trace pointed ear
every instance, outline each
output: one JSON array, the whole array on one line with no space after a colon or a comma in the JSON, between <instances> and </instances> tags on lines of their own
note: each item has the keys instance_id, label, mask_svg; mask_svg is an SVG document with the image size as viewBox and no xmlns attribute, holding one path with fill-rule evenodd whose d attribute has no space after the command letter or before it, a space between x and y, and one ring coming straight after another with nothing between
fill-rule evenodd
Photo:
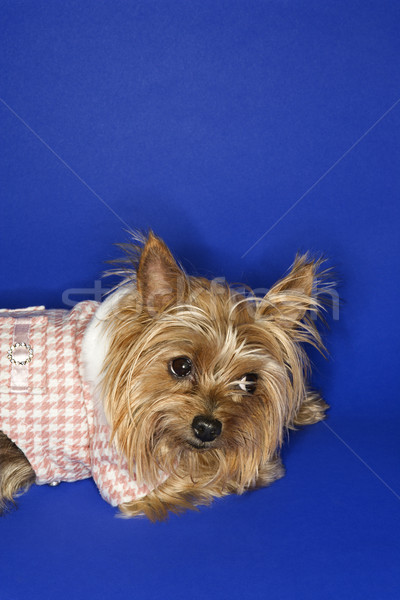
<instances>
[{"instance_id":1,"label":"pointed ear","mask_svg":"<svg viewBox=\"0 0 400 600\"><path fill-rule=\"evenodd\" d=\"M314 310L319 305L313 296L313 289L316 278L316 274L319 263L311 260L306 255L300 256L298 255L288 275L276 283L265 296L261 315L276 320L282 327L297 328L308 310Z\"/></svg>"},{"instance_id":2,"label":"pointed ear","mask_svg":"<svg viewBox=\"0 0 400 600\"><path fill-rule=\"evenodd\" d=\"M184 296L186 285L186 277L182 270L180 269L166 245L162 240L150 232L147 240L141 254L137 271L137 288L143 307L148 313L153 315L159 312L177 302L178 298Z\"/></svg>"}]
</instances>

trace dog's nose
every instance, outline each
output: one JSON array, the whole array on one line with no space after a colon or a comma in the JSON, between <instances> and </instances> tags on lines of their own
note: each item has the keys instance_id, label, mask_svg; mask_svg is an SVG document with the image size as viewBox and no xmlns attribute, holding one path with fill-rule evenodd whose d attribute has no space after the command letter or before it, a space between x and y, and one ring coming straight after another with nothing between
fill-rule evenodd
<instances>
[{"instance_id":1,"label":"dog's nose","mask_svg":"<svg viewBox=\"0 0 400 600\"><path fill-rule=\"evenodd\" d=\"M203 442L210 442L217 438L220 434L222 429L222 425L220 421L203 415L199 415L194 418L192 424L192 428L196 437Z\"/></svg>"}]
</instances>

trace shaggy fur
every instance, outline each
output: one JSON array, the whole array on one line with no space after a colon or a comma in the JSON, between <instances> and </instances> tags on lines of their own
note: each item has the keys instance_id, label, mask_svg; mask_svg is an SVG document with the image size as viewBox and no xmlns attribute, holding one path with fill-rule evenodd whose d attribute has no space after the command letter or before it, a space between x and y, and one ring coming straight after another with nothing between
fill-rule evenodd
<instances>
[{"instance_id":1,"label":"shaggy fur","mask_svg":"<svg viewBox=\"0 0 400 600\"><path fill-rule=\"evenodd\" d=\"M136 243L125 246L127 267L116 271L125 277L121 285L128 285L128 290L109 314L105 324L110 344L102 371L101 392L107 418L112 426L112 436L119 450L135 468L137 479L157 486L160 469L170 474L168 479L143 499L119 506L125 516L147 515L151 520L164 519L169 511L177 513L231 493L239 493L269 484L285 474L278 453L288 429L317 422L324 418L327 405L318 394L307 389L308 362L303 345L307 343L324 350L315 323L322 310L322 297L332 284L321 284L320 262L298 255L288 275L274 285L263 298L237 292L228 286L185 274L162 241L151 233L147 239L136 239ZM0 499L11 500L34 481L34 473L21 452L0 432ZM205 416L221 425L220 433L214 439L203 441L196 435L193 424L197 416ZM179 357L190 359L191 371L187 376L177 377L170 365Z\"/></svg>"},{"instance_id":2,"label":"shaggy fur","mask_svg":"<svg viewBox=\"0 0 400 600\"><path fill-rule=\"evenodd\" d=\"M0 431L0 515L4 512L11 506L16 506L15 499L18 494L27 491L31 485L35 482L35 474L28 461L20 449Z\"/></svg>"}]
</instances>

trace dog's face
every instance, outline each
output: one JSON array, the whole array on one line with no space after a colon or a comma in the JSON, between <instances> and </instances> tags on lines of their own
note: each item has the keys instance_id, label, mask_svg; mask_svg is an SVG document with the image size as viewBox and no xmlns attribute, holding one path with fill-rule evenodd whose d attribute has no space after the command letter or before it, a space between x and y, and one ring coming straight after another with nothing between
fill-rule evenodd
<instances>
[{"instance_id":1,"label":"dog's face","mask_svg":"<svg viewBox=\"0 0 400 600\"><path fill-rule=\"evenodd\" d=\"M312 294L316 265L299 258L289 275L281 281L262 299L244 297L226 286L200 278L187 277L176 263L164 243L151 234L139 256L135 285L122 299L108 322L111 345L104 371L103 389L108 417L111 421L116 442L128 461L135 464L138 479L157 486L160 469L178 477L190 477L194 486L203 487L212 484L222 490L243 490L253 484L262 465L273 458L304 395L304 355L298 343L311 340L319 341L312 321L304 322L305 311L317 310L318 305Z\"/></svg>"}]
</instances>

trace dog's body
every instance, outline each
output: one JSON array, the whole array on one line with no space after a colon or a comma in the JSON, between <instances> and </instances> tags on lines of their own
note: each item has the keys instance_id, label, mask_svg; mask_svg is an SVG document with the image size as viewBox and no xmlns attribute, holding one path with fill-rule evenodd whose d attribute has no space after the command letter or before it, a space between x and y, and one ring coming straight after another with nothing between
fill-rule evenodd
<instances>
[{"instance_id":1,"label":"dog's body","mask_svg":"<svg viewBox=\"0 0 400 600\"><path fill-rule=\"evenodd\" d=\"M9 361L0 372L0 428L23 452L35 473L36 483L55 485L61 481L70 482L92 476L104 500L115 506L144 497L152 490L145 483L139 484L124 458L118 452L114 444L110 444L111 430L104 414L101 400L96 392L96 385L100 381L99 358L107 353L106 339L101 326L109 304L127 290L121 290L101 305L97 302L87 301L78 304L71 310L46 310L42 307L34 307L24 310L0 311L0 352L4 356L9 348L13 348L13 356L23 353L22 344L28 344L32 351L32 359L24 365ZM160 474L160 484L167 476Z\"/></svg>"},{"instance_id":2,"label":"dog's body","mask_svg":"<svg viewBox=\"0 0 400 600\"><path fill-rule=\"evenodd\" d=\"M307 390L305 372L307 361L302 345L305 341L321 348L321 341L312 318L322 309L319 297L324 290L317 278L318 262L298 257L289 275L276 284L264 298L245 297L227 286L200 278L189 277L178 267L164 243L152 234L141 244L127 247L130 269L123 284L98 306L90 302L92 313L80 335L78 350L83 388L89 396L86 405L89 432L101 431L104 455L92 450L99 447L98 438L80 438L86 460L72 456L72 464L83 463L82 476L93 476L103 496L128 516L145 514L152 519L163 519L169 511L178 512L227 494L267 485L284 474L278 453L286 430L297 425L310 424L323 419L327 406L317 394ZM45 483L70 479L53 470L46 480L40 476L40 461L26 442L19 442L19 431L25 424L7 416L10 412L4 392L0 390L0 473L0 501L4 505L34 482ZM23 382L17 402L29 397L29 372L35 372L40 362L26 326L15 338L16 323L13 336L0 357L0 368ZM31 446L49 452L45 433L40 441L32 435ZM61 410L69 414L68 389L60 397ZM100 470L107 473L107 491L97 476ZM123 491L116 493L117 483L108 476L112 470ZM26 415L21 420L35 432ZM33 400L41 406L40 392Z\"/></svg>"}]
</instances>

